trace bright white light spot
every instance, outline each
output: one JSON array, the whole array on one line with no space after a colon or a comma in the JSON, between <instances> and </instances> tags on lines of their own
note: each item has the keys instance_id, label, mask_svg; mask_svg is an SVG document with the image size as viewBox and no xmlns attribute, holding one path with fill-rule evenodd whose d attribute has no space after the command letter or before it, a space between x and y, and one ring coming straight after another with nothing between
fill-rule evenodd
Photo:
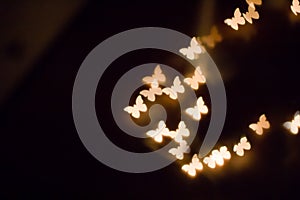
<instances>
[{"instance_id":1,"label":"bright white light spot","mask_svg":"<svg viewBox=\"0 0 300 200\"><path fill-rule=\"evenodd\" d=\"M299 111L297 111L294 116L294 119L291 121L286 122L282 125L286 128L293 134L295 135L298 134L300 126L300 115Z\"/></svg>"},{"instance_id":2,"label":"bright white light spot","mask_svg":"<svg viewBox=\"0 0 300 200\"><path fill-rule=\"evenodd\" d=\"M160 65L157 65L155 69L154 70L154 74L151 76L147 76L143 78L143 80L146 84L150 84L154 86L158 87L157 83L162 83L166 81L166 77L165 76L162 72L161 67L160 69Z\"/></svg>"}]
</instances>

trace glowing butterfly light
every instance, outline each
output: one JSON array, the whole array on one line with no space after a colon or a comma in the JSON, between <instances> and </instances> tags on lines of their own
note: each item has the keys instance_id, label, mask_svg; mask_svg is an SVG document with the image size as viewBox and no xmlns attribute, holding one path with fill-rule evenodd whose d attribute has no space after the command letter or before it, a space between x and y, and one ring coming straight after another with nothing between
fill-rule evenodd
<instances>
[{"instance_id":1,"label":"glowing butterfly light","mask_svg":"<svg viewBox=\"0 0 300 200\"><path fill-rule=\"evenodd\" d=\"M256 124L254 123L249 125L249 128L256 132L258 135L262 135L263 133L263 129L268 129L270 128L270 124L267 120L266 116L264 114L260 116L259 120Z\"/></svg>"},{"instance_id":2,"label":"glowing butterfly light","mask_svg":"<svg viewBox=\"0 0 300 200\"><path fill-rule=\"evenodd\" d=\"M198 157L197 154L194 154L193 158L192 156L192 161L188 164L186 164L182 166L182 170L186 172L189 175L193 177L196 176L196 170L199 171L203 170L203 166Z\"/></svg>"},{"instance_id":3,"label":"glowing butterfly light","mask_svg":"<svg viewBox=\"0 0 300 200\"><path fill-rule=\"evenodd\" d=\"M286 122L282 125L287 129L288 129L291 133L295 135L298 134L300 126L300 112L298 111L297 111L294 116L294 119L291 121Z\"/></svg>"},{"instance_id":4,"label":"glowing butterfly light","mask_svg":"<svg viewBox=\"0 0 300 200\"><path fill-rule=\"evenodd\" d=\"M209 166L207 167L214 168L217 166L215 165L222 166L224 165L224 160L229 160L231 157L231 155L226 146L221 146L219 150L213 150L210 156L209 157L205 157L203 162Z\"/></svg>"},{"instance_id":5,"label":"glowing butterfly light","mask_svg":"<svg viewBox=\"0 0 300 200\"><path fill-rule=\"evenodd\" d=\"M189 129L186 128L186 125L184 121L181 121L178 125L178 129L175 131L170 131L170 136L176 141L174 142L181 143L183 141L183 137L187 137L191 134L190 133Z\"/></svg>"},{"instance_id":6,"label":"glowing butterfly light","mask_svg":"<svg viewBox=\"0 0 300 200\"><path fill-rule=\"evenodd\" d=\"M253 8L255 3L255 5L262 5L262 0L246 0L247 4L252 6Z\"/></svg>"},{"instance_id":7,"label":"glowing butterfly light","mask_svg":"<svg viewBox=\"0 0 300 200\"><path fill-rule=\"evenodd\" d=\"M239 8L236 8L236 9L234 13L234 17L233 17L230 19L223 20L225 21L223 22L235 30L238 30L239 26L238 28L238 25L243 25L245 24L245 20L242 16L240 11Z\"/></svg>"},{"instance_id":8,"label":"glowing butterfly light","mask_svg":"<svg viewBox=\"0 0 300 200\"><path fill-rule=\"evenodd\" d=\"M190 46L186 48L182 48L178 51L182 54L188 58L188 59L193 60L197 59L199 55L199 54L203 53L203 48L202 50L201 46L195 37L194 37L191 39Z\"/></svg>"},{"instance_id":9,"label":"glowing butterfly light","mask_svg":"<svg viewBox=\"0 0 300 200\"><path fill-rule=\"evenodd\" d=\"M205 102L204 102L202 97L199 97L197 100L196 104L197 105L192 108L188 108L185 110L188 115L189 115L195 120L199 121L201 118L201 114L207 114L208 112L208 108L205 104Z\"/></svg>"},{"instance_id":10,"label":"glowing butterfly light","mask_svg":"<svg viewBox=\"0 0 300 200\"><path fill-rule=\"evenodd\" d=\"M240 140L240 142L236 145L234 145L233 150L238 156L244 156L244 150L250 150L251 148L251 146L249 142L248 142L246 137L242 137Z\"/></svg>"},{"instance_id":11,"label":"glowing butterfly light","mask_svg":"<svg viewBox=\"0 0 300 200\"><path fill-rule=\"evenodd\" d=\"M185 90L178 76L176 76L173 82L173 85L171 87L167 87L162 90L162 92L166 94L167 96L168 94L170 98L175 100L175 99L179 98L178 97L177 93L184 93L185 91Z\"/></svg>"},{"instance_id":12,"label":"glowing butterfly light","mask_svg":"<svg viewBox=\"0 0 300 200\"><path fill-rule=\"evenodd\" d=\"M136 104L132 106L128 106L124 108L124 112L125 111L132 115L132 117L137 118L141 117L140 116L140 112L146 112L147 110L147 106L144 104L142 99L140 95L139 95L136 100Z\"/></svg>"},{"instance_id":13,"label":"glowing butterfly light","mask_svg":"<svg viewBox=\"0 0 300 200\"><path fill-rule=\"evenodd\" d=\"M150 84L154 86L158 87L157 83L162 83L166 81L166 77L165 76L162 72L160 65L157 65L154 70L154 74L151 76L147 76L142 79L146 84Z\"/></svg>"},{"instance_id":14,"label":"glowing butterfly light","mask_svg":"<svg viewBox=\"0 0 300 200\"><path fill-rule=\"evenodd\" d=\"M161 120L158 124L158 128L155 130L151 130L146 133L146 135L147 135L154 139L156 142L161 143L163 140L163 136L170 137L170 132L168 128L166 126L165 122Z\"/></svg>"},{"instance_id":15,"label":"glowing butterfly light","mask_svg":"<svg viewBox=\"0 0 300 200\"><path fill-rule=\"evenodd\" d=\"M243 15L246 20L251 24L253 23L252 19L259 19L259 13L256 11L254 6L252 2L251 4L249 4L248 8L248 12L247 12L244 14Z\"/></svg>"},{"instance_id":16,"label":"glowing butterfly light","mask_svg":"<svg viewBox=\"0 0 300 200\"><path fill-rule=\"evenodd\" d=\"M292 3L292 5L290 7L293 13L297 16L298 13L300 13L300 8L299 1L297 0L293 0Z\"/></svg>"},{"instance_id":17,"label":"glowing butterfly light","mask_svg":"<svg viewBox=\"0 0 300 200\"><path fill-rule=\"evenodd\" d=\"M210 34L206 36L203 36L199 39L204 43L202 44L206 44L208 47L213 48L215 47L215 45L223 40L222 36L220 35L216 26L213 26L211 29L211 30Z\"/></svg>"},{"instance_id":18,"label":"glowing butterfly light","mask_svg":"<svg viewBox=\"0 0 300 200\"><path fill-rule=\"evenodd\" d=\"M216 162L214 158L213 158L211 154L209 157L205 157L203 160L203 162L207 165L209 166L207 167L214 169L216 166Z\"/></svg>"},{"instance_id":19,"label":"glowing butterfly light","mask_svg":"<svg viewBox=\"0 0 300 200\"><path fill-rule=\"evenodd\" d=\"M176 148L171 148L168 152L173 155L176 156L177 159L182 160L184 157L184 153L189 153L190 151L190 147L188 146L186 141L181 141L183 142L180 142L178 147Z\"/></svg>"},{"instance_id":20,"label":"glowing butterfly light","mask_svg":"<svg viewBox=\"0 0 300 200\"><path fill-rule=\"evenodd\" d=\"M160 88L158 83L156 79L155 78L151 84L151 88L148 89L150 90L143 90L139 93L148 99L150 101L154 102L156 98L155 95L162 95L163 92L161 88Z\"/></svg>"},{"instance_id":21,"label":"glowing butterfly light","mask_svg":"<svg viewBox=\"0 0 300 200\"><path fill-rule=\"evenodd\" d=\"M206 79L204 75L203 75L201 70L199 66L195 68L194 75L190 78L185 78L184 81L186 84L190 85L192 89L197 90L198 90L199 86L199 84L204 84L206 81Z\"/></svg>"}]
</instances>

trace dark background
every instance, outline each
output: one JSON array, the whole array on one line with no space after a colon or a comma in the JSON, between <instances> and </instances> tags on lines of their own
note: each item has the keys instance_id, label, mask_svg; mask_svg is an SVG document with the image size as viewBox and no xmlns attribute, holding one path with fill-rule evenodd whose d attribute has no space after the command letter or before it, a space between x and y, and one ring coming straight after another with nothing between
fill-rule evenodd
<instances>
[{"instance_id":1,"label":"dark background","mask_svg":"<svg viewBox=\"0 0 300 200\"><path fill-rule=\"evenodd\" d=\"M262 19L254 21L254 26L246 25L236 32L223 24L224 19L232 16L235 8L239 6L243 12L248 8L244 1L199 0L199 1L83 1L79 3L74 1L30 1L21 3L17 1L3 1L0 5L1 26L0 55L1 99L0 132L1 136L0 145L0 194L6 199L75 199L106 199L110 198L133 199L181 199L240 199L267 198L277 199L290 198L298 193L300 175L299 171L300 163L300 138L289 134L282 126L283 122L291 119L300 106L299 83L299 65L300 28L299 17L293 17L289 8L291 2L265 0L263 5L257 8ZM152 26L173 29L191 36L206 35L215 23L225 39L213 49L207 49L223 76L227 94L228 110L224 130L217 145L234 145L242 135L247 135L252 145L252 151L246 152L246 156L242 158L232 155L232 160L223 167L213 170L205 170L193 180L181 172L179 165L175 163L161 170L144 174L130 174L117 171L105 166L88 153L78 136L73 122L71 106L73 85L77 71L87 55L94 47L107 38L122 31L134 28ZM99 117L99 122L108 129L108 137L117 145L136 151L143 151L147 149L144 144L126 136L115 126L108 109L110 94L114 81L133 66L148 62L157 62L180 68L176 56L153 50L131 52L112 64L100 82L96 99L97 112L106 114L104 118ZM262 113L266 114L271 124L271 130L261 137L255 135L248 128L249 123L256 122ZM205 131L199 131L199 137L191 148L197 152ZM209 122L209 115L203 122L205 127ZM62 22L60 26L50 30L50 28ZM175 111L170 107L167 114ZM108 87L104 91L101 86Z\"/></svg>"}]
</instances>

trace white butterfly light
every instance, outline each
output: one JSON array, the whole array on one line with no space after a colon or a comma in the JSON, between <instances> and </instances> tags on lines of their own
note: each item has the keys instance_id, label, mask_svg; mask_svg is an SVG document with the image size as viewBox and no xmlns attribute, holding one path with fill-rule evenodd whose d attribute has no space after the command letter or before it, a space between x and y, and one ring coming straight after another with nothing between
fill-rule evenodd
<instances>
[{"instance_id":1,"label":"white butterfly light","mask_svg":"<svg viewBox=\"0 0 300 200\"><path fill-rule=\"evenodd\" d=\"M189 174L189 175L193 177L196 176L196 170L199 171L203 170L203 166L198 157L197 154L194 154L193 158L192 156L192 161L188 164L186 164L182 166L182 170Z\"/></svg>"},{"instance_id":2,"label":"white butterfly light","mask_svg":"<svg viewBox=\"0 0 300 200\"><path fill-rule=\"evenodd\" d=\"M242 137L240 140L240 142L236 145L234 145L233 150L238 156L244 156L244 150L250 150L251 148L251 146L249 142L248 142L246 137Z\"/></svg>"},{"instance_id":3,"label":"white butterfly light","mask_svg":"<svg viewBox=\"0 0 300 200\"><path fill-rule=\"evenodd\" d=\"M183 137L187 137L191 134L190 133L189 129L186 128L186 125L184 121L181 121L178 125L178 129L175 131L170 131L170 135L177 143L181 143L183 140L184 142Z\"/></svg>"},{"instance_id":4,"label":"white butterfly light","mask_svg":"<svg viewBox=\"0 0 300 200\"><path fill-rule=\"evenodd\" d=\"M182 54L188 58L188 59L193 60L197 59L200 54L204 52L204 51L201 46L201 45L194 36L191 40L190 45L190 46L186 48L182 48L178 51Z\"/></svg>"},{"instance_id":5,"label":"white butterfly light","mask_svg":"<svg viewBox=\"0 0 300 200\"><path fill-rule=\"evenodd\" d=\"M208 112L208 108L205 104L202 97L199 97L196 103L196 104L197 105L192 108L188 108L185 110L188 115L189 115L195 120L199 121L201 118L201 114L207 114Z\"/></svg>"},{"instance_id":6,"label":"white butterfly light","mask_svg":"<svg viewBox=\"0 0 300 200\"><path fill-rule=\"evenodd\" d=\"M238 25L243 25L245 24L245 20L242 16L240 11L239 8L236 8L236 9L234 13L234 17L233 17L230 19L223 20L225 21L223 22L235 30L238 30L239 26L238 28Z\"/></svg>"},{"instance_id":7,"label":"white butterfly light","mask_svg":"<svg viewBox=\"0 0 300 200\"><path fill-rule=\"evenodd\" d=\"M190 147L188 146L186 141L182 141L178 144L180 145L176 148L171 148L168 152L173 155L176 156L177 159L182 160L184 157L184 153L189 153L190 151Z\"/></svg>"},{"instance_id":8,"label":"white butterfly light","mask_svg":"<svg viewBox=\"0 0 300 200\"><path fill-rule=\"evenodd\" d=\"M294 119L291 121L286 122L282 125L287 129L288 129L291 133L295 135L298 134L300 126L300 112L298 111L297 111L294 116Z\"/></svg>"},{"instance_id":9,"label":"white butterfly light","mask_svg":"<svg viewBox=\"0 0 300 200\"><path fill-rule=\"evenodd\" d=\"M166 77L165 76L162 72L160 65L157 65L155 69L154 70L154 74L151 76L147 76L142 79L146 84L151 84L151 87L154 86L158 87L159 86L158 83L162 83L166 81Z\"/></svg>"},{"instance_id":10,"label":"white butterfly light","mask_svg":"<svg viewBox=\"0 0 300 200\"><path fill-rule=\"evenodd\" d=\"M168 94L170 98L175 100L176 99L178 98L178 94L176 93L184 93L185 90L178 76L176 76L173 82L173 85L171 87L167 87L162 90L162 92L166 94L167 96Z\"/></svg>"},{"instance_id":11,"label":"white butterfly light","mask_svg":"<svg viewBox=\"0 0 300 200\"><path fill-rule=\"evenodd\" d=\"M299 0L293 0L292 3L292 5L290 7L293 13L294 13L297 17L298 13L300 13L300 9Z\"/></svg>"},{"instance_id":12,"label":"white butterfly light","mask_svg":"<svg viewBox=\"0 0 300 200\"><path fill-rule=\"evenodd\" d=\"M158 124L158 128L155 130L151 130L147 132L146 131L146 135L147 135L154 139L156 142L161 143L163 140L163 136L170 137L172 136L170 136L170 132L169 130L166 126L165 122L162 119Z\"/></svg>"},{"instance_id":13,"label":"white butterfly light","mask_svg":"<svg viewBox=\"0 0 300 200\"><path fill-rule=\"evenodd\" d=\"M270 128L270 124L267 120L266 116L264 114L260 116L259 120L256 124L254 123L249 125L249 128L256 132L258 135L262 135L263 133L263 129L268 129Z\"/></svg>"},{"instance_id":14,"label":"white butterfly light","mask_svg":"<svg viewBox=\"0 0 300 200\"><path fill-rule=\"evenodd\" d=\"M252 2L251 4L249 4L248 8L248 12L247 12L244 14L243 15L246 20L251 24L253 23L252 19L259 19L259 14L255 9L255 7Z\"/></svg>"},{"instance_id":15,"label":"white butterfly light","mask_svg":"<svg viewBox=\"0 0 300 200\"><path fill-rule=\"evenodd\" d=\"M231 157L231 155L226 146L221 146L219 150L213 150L210 156L204 158L204 163L208 165L208 167L213 168L217 167L216 166L216 165L221 166L225 165L224 164L224 160L229 160Z\"/></svg>"},{"instance_id":16,"label":"white butterfly light","mask_svg":"<svg viewBox=\"0 0 300 200\"><path fill-rule=\"evenodd\" d=\"M136 100L136 104L132 106L128 106L124 108L124 112L125 111L132 115L132 117L137 118L141 117L140 116L140 112L146 112L147 110L147 106L144 104L142 99L140 95L139 95Z\"/></svg>"},{"instance_id":17,"label":"white butterfly light","mask_svg":"<svg viewBox=\"0 0 300 200\"><path fill-rule=\"evenodd\" d=\"M204 163L210 168L214 169L216 166L216 162L214 158L213 158L211 154L209 157L205 157L203 160Z\"/></svg>"},{"instance_id":18,"label":"white butterfly light","mask_svg":"<svg viewBox=\"0 0 300 200\"><path fill-rule=\"evenodd\" d=\"M139 93L148 99L150 101L154 102L156 98L155 95L162 95L163 91L159 86L158 82L155 78L151 84L151 88L148 89L150 90L143 90Z\"/></svg>"},{"instance_id":19,"label":"white butterfly light","mask_svg":"<svg viewBox=\"0 0 300 200\"><path fill-rule=\"evenodd\" d=\"M197 90L198 90L199 86L199 84L204 84L206 81L206 79L204 75L203 75L201 70L199 66L197 67L196 68L194 72L194 76L193 74L192 78L186 78L185 77L184 82L191 86L192 89Z\"/></svg>"}]
</instances>

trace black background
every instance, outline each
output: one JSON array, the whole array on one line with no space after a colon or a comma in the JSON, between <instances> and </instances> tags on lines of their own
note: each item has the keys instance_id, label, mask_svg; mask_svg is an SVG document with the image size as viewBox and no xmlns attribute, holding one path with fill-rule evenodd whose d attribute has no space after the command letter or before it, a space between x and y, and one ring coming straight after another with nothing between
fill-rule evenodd
<instances>
[{"instance_id":1,"label":"black background","mask_svg":"<svg viewBox=\"0 0 300 200\"><path fill-rule=\"evenodd\" d=\"M299 83L299 45L300 23L292 23L289 17L289 7L278 9L272 7L270 1L258 8L262 19L254 21L255 26L247 25L236 32L223 24L223 20L231 16L236 7L247 8L246 2L233 0L224 2L218 0L215 6L213 23L203 26L203 32L199 32L200 13L204 10L200 1L128 1L124 2L104 1L90 1L82 11L48 49L35 65L34 69L9 99L1 107L1 159L0 169L1 195L9 199L55 199L59 198L104 199L118 198L125 199L181 199L208 199L267 198L278 199L287 198L298 194L299 182L300 153L299 149L300 137L291 135L282 127L282 123L290 119L300 106ZM227 94L227 116L224 130L216 146L227 145L231 146L239 140L240 136L247 135L252 145L252 151L247 152L243 159L232 154L232 160L223 167L213 170L205 170L193 180L182 173L179 166L175 163L161 170L144 174L130 174L117 171L102 164L89 154L79 139L73 122L71 105L73 84L79 67L89 52L98 44L110 36L132 28L153 26L174 29L190 36L207 35L212 24L216 24L224 37L224 41L208 51L218 67L223 77ZM108 108L111 89L118 77L137 64L152 62L164 63L180 67L174 55L153 50L133 52L124 56L112 64L99 84L96 100L97 112L109 116L98 119L108 130L108 137L116 144L134 151L143 151L145 143L139 143L121 133L112 120ZM265 112L271 124L271 130L261 137L255 135L248 128L249 123L257 121L259 116ZM194 142L192 148L196 152L205 133L201 131L198 141ZM202 123L209 124L209 116ZM171 106L168 111L174 112Z\"/></svg>"}]
</instances>

